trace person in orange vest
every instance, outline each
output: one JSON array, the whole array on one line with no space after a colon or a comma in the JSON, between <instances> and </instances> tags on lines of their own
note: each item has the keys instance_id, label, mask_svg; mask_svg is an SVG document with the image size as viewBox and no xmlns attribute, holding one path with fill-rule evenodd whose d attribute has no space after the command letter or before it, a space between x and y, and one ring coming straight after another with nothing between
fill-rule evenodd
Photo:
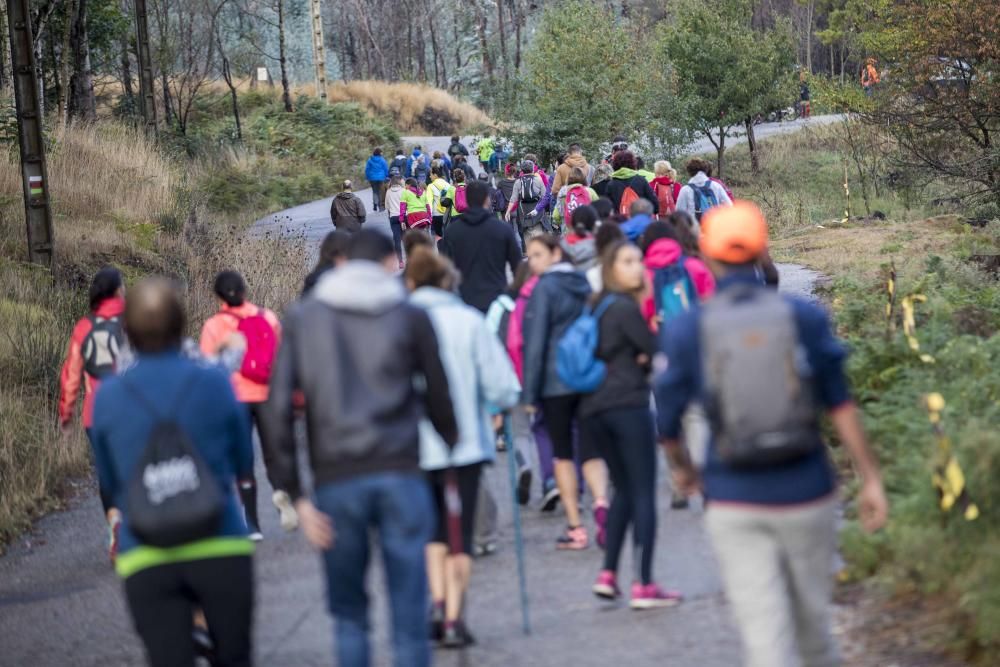
<instances>
[{"instance_id":1,"label":"person in orange vest","mask_svg":"<svg viewBox=\"0 0 1000 667\"><path fill-rule=\"evenodd\" d=\"M862 71L861 78L861 83L864 89L866 96L872 96L872 91L874 86L880 83L880 76L876 67L874 58L870 57L866 60L866 65Z\"/></svg>"}]
</instances>

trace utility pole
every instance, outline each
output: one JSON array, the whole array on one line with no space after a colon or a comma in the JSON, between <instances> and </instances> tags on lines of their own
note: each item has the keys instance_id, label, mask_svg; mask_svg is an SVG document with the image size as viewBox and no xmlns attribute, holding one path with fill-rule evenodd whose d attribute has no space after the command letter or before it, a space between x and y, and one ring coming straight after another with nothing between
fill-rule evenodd
<instances>
[{"instance_id":1,"label":"utility pole","mask_svg":"<svg viewBox=\"0 0 1000 667\"><path fill-rule=\"evenodd\" d=\"M146 5L146 0L134 0L136 23L136 37L140 87L141 109L147 134L150 138L155 138L157 131L157 122L153 71L149 45L148 24Z\"/></svg>"},{"instance_id":2,"label":"utility pole","mask_svg":"<svg viewBox=\"0 0 1000 667\"><path fill-rule=\"evenodd\" d=\"M53 258L54 240L44 150L42 120L38 92L30 17L29 0L6 0L8 25L11 45L11 60L19 136L20 158L23 182L29 261L51 267Z\"/></svg>"},{"instance_id":3,"label":"utility pole","mask_svg":"<svg viewBox=\"0 0 1000 667\"><path fill-rule=\"evenodd\" d=\"M327 102L327 81L326 76L325 53L321 0L311 0L311 13L313 33L313 51L317 92L321 100Z\"/></svg>"}]
</instances>

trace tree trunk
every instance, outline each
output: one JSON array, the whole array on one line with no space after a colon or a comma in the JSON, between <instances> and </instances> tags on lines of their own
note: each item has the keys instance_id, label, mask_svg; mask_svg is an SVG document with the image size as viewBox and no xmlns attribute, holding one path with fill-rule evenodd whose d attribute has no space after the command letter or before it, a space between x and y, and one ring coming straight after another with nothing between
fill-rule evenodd
<instances>
[{"instance_id":1,"label":"tree trunk","mask_svg":"<svg viewBox=\"0 0 1000 667\"><path fill-rule=\"evenodd\" d=\"M497 25L498 37L500 44L501 60L500 64L503 70L503 77L506 81L510 79L506 29L502 4L502 0L496 0L497 14Z\"/></svg>"},{"instance_id":2,"label":"tree trunk","mask_svg":"<svg viewBox=\"0 0 1000 667\"><path fill-rule=\"evenodd\" d=\"M236 128L237 139L241 144L243 140L240 114L237 91L232 75L229 59L224 54L222 57L222 71L223 77L230 91L232 110Z\"/></svg>"},{"instance_id":3,"label":"tree trunk","mask_svg":"<svg viewBox=\"0 0 1000 667\"><path fill-rule=\"evenodd\" d=\"M515 55L514 68L515 72L520 72L522 55L522 22L523 18L518 4L518 0L511 0L511 11L515 27Z\"/></svg>"},{"instance_id":4,"label":"tree trunk","mask_svg":"<svg viewBox=\"0 0 1000 667\"><path fill-rule=\"evenodd\" d=\"M87 0L78 0L76 11L73 16L73 24L71 37L74 71L70 81L72 90L70 99L71 109L71 114L86 120L94 120L96 116L96 102L94 90L87 26Z\"/></svg>"},{"instance_id":5,"label":"tree trunk","mask_svg":"<svg viewBox=\"0 0 1000 667\"><path fill-rule=\"evenodd\" d=\"M131 64L127 38L122 37L121 42L120 65L121 72L120 72L123 88L124 95L130 104L134 104L135 98L132 76Z\"/></svg>"},{"instance_id":6,"label":"tree trunk","mask_svg":"<svg viewBox=\"0 0 1000 667\"><path fill-rule=\"evenodd\" d=\"M834 46L832 41L829 46L830 73L831 79L835 77L835 69Z\"/></svg>"},{"instance_id":7,"label":"tree trunk","mask_svg":"<svg viewBox=\"0 0 1000 667\"><path fill-rule=\"evenodd\" d=\"M293 108L290 90L290 84L288 76L287 64L284 5L284 0L277 0L278 27L279 37L279 59L282 89L282 99L285 112L292 112Z\"/></svg>"},{"instance_id":8,"label":"tree trunk","mask_svg":"<svg viewBox=\"0 0 1000 667\"><path fill-rule=\"evenodd\" d=\"M716 177L722 179L724 174L724 162L725 146L726 132L727 128L720 126L719 129L719 142L717 148L717 164L715 172Z\"/></svg>"},{"instance_id":9,"label":"tree trunk","mask_svg":"<svg viewBox=\"0 0 1000 667\"><path fill-rule=\"evenodd\" d=\"M173 112L172 101L169 85L169 80L165 71L161 71L161 82L164 110L165 123L169 127L173 122L174 116Z\"/></svg>"},{"instance_id":10,"label":"tree trunk","mask_svg":"<svg viewBox=\"0 0 1000 667\"><path fill-rule=\"evenodd\" d=\"M477 32L480 45L481 56L484 72L488 81L491 83L494 81L494 74L492 61L489 52L488 43L486 35L487 27L487 15L481 9L477 9L476 16Z\"/></svg>"},{"instance_id":11,"label":"tree trunk","mask_svg":"<svg viewBox=\"0 0 1000 667\"><path fill-rule=\"evenodd\" d=\"M443 56L441 54L432 13L428 12L426 16L432 47L432 55L434 70L435 86L440 88L443 87L442 76L442 71L444 68Z\"/></svg>"},{"instance_id":12,"label":"tree trunk","mask_svg":"<svg viewBox=\"0 0 1000 667\"><path fill-rule=\"evenodd\" d=\"M813 73L812 52L812 41L815 5L815 0L810 0L807 4L807 19L806 42L806 65L807 71L811 74Z\"/></svg>"},{"instance_id":13,"label":"tree trunk","mask_svg":"<svg viewBox=\"0 0 1000 667\"><path fill-rule=\"evenodd\" d=\"M751 168L754 175L760 174L760 164L758 147L756 141L753 120L753 118L748 116L745 120L745 126L747 134L747 140L751 161Z\"/></svg>"},{"instance_id":14,"label":"tree trunk","mask_svg":"<svg viewBox=\"0 0 1000 667\"><path fill-rule=\"evenodd\" d=\"M5 90L13 84L13 73L11 67L11 53L7 18L6 5L4 4L0 6L0 89Z\"/></svg>"},{"instance_id":15,"label":"tree trunk","mask_svg":"<svg viewBox=\"0 0 1000 667\"><path fill-rule=\"evenodd\" d=\"M61 52L61 80L67 85L59 86L58 109L61 123L65 126L69 117L69 106L68 95L70 91L71 72L72 36L73 20L67 20L64 25L63 44ZM66 8L66 17L74 16L76 9L76 0L68 0Z\"/></svg>"}]
</instances>

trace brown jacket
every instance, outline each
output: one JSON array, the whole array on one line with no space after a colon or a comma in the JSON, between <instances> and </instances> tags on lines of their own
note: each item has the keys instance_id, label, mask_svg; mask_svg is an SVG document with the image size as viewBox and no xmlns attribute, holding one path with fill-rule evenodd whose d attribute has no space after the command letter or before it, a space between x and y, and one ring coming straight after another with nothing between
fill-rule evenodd
<instances>
[{"instance_id":1,"label":"brown jacket","mask_svg":"<svg viewBox=\"0 0 1000 667\"><path fill-rule=\"evenodd\" d=\"M580 167L585 173L589 173L590 169L588 163L583 155L568 155L564 163L557 168L552 185L552 193L558 193L562 186L567 185L570 172L574 167Z\"/></svg>"},{"instance_id":2,"label":"brown jacket","mask_svg":"<svg viewBox=\"0 0 1000 667\"><path fill-rule=\"evenodd\" d=\"M359 231L366 220L367 213L365 206L361 200L351 192L343 192L334 197L331 207L331 221L336 228L351 233Z\"/></svg>"}]
</instances>

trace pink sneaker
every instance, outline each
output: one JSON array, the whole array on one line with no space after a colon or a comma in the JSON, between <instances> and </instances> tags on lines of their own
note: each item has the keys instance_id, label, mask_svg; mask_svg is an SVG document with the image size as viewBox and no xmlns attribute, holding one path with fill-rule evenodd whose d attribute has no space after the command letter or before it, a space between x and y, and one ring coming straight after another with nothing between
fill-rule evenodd
<instances>
[{"instance_id":1,"label":"pink sneaker","mask_svg":"<svg viewBox=\"0 0 1000 667\"><path fill-rule=\"evenodd\" d=\"M644 585L637 582L632 585L630 607L635 610L642 610L675 606L683 600L682 593L675 591L662 589L655 583Z\"/></svg>"},{"instance_id":2,"label":"pink sneaker","mask_svg":"<svg viewBox=\"0 0 1000 667\"><path fill-rule=\"evenodd\" d=\"M588 545L588 537L586 529L582 526L578 526L574 528L567 527L565 531L557 540L557 549L562 550L584 550Z\"/></svg>"},{"instance_id":3,"label":"pink sneaker","mask_svg":"<svg viewBox=\"0 0 1000 667\"><path fill-rule=\"evenodd\" d=\"M593 593L597 596L604 599L613 600L617 599L621 594L620 590L617 584L615 573L609 570L602 570L592 588Z\"/></svg>"},{"instance_id":4,"label":"pink sneaker","mask_svg":"<svg viewBox=\"0 0 1000 667\"><path fill-rule=\"evenodd\" d=\"M596 543L601 549L605 548L606 542L606 527L609 508L606 500L603 499L595 501L594 509L593 509L596 528Z\"/></svg>"}]
</instances>

